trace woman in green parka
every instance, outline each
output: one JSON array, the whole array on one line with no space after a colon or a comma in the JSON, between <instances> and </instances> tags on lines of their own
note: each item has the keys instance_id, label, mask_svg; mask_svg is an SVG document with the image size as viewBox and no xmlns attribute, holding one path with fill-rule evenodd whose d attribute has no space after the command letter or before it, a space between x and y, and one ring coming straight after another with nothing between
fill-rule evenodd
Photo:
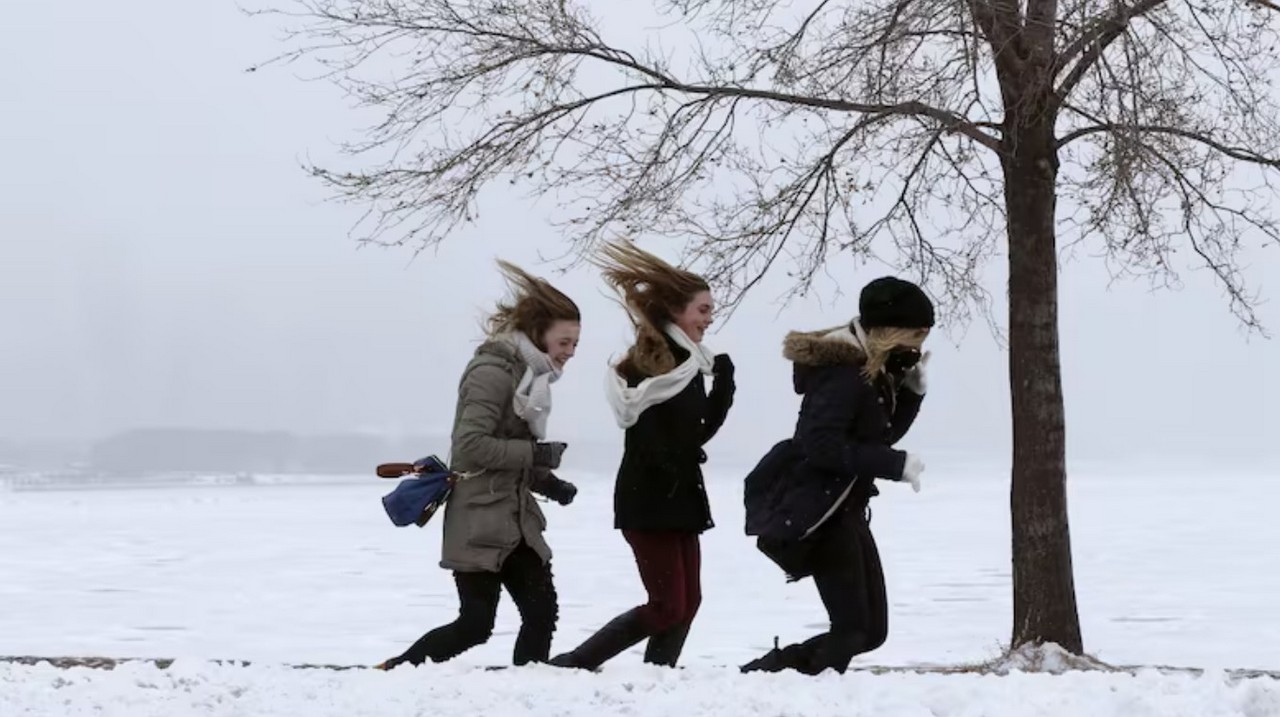
<instances>
[{"instance_id":1,"label":"woman in green parka","mask_svg":"<svg viewBox=\"0 0 1280 717\"><path fill-rule=\"evenodd\" d=\"M460 601L457 620L428 632L403 653L377 666L388 670L402 663L443 662L487 641L492 633L501 591L504 587L518 608L522 623L514 648L513 663L546 662L559 612L550 564L552 553L542 536L547 522L534 496L535 492L567 506L572 500L577 488L553 475L567 444L545 441L546 424L551 408L551 387L575 353L580 333L580 312L574 301L548 283L506 262L498 262L515 295L512 301L500 304L488 322L488 335L464 370L460 383L452 437L450 467L461 475L445 507L442 567L453 571Z\"/></svg>"}]
</instances>

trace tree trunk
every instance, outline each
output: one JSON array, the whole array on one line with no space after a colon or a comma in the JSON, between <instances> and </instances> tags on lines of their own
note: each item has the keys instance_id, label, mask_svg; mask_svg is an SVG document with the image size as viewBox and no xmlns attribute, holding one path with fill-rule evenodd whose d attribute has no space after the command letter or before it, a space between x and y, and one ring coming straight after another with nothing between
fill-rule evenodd
<instances>
[{"instance_id":1,"label":"tree trunk","mask_svg":"<svg viewBox=\"0 0 1280 717\"><path fill-rule=\"evenodd\" d=\"M1009 256L1009 326L1013 448L1011 500L1013 600L1012 649L1025 644L1055 643L1076 655L1084 652L1074 586L1066 494L1064 410L1058 337L1058 301L1055 221L1057 161L1052 121L1012 127L1007 137L1004 170Z\"/></svg>"}]
</instances>

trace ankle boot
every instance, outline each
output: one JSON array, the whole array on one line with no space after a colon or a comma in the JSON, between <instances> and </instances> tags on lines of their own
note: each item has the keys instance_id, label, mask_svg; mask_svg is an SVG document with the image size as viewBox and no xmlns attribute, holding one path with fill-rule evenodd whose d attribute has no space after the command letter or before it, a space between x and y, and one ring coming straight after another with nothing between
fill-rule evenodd
<instances>
[{"instance_id":1,"label":"ankle boot","mask_svg":"<svg viewBox=\"0 0 1280 717\"><path fill-rule=\"evenodd\" d=\"M549 664L556 666L595 670L604 663L649 636L649 632L642 619L642 615L638 608L634 608L616 617L572 651L558 655L550 660Z\"/></svg>"},{"instance_id":2,"label":"ankle boot","mask_svg":"<svg viewBox=\"0 0 1280 717\"><path fill-rule=\"evenodd\" d=\"M808 661L805 646L798 644L790 645L784 648L779 648L777 638L775 638L775 647L763 656L740 666L740 672L745 673L758 671L771 672L780 672L787 669L793 669L809 675Z\"/></svg>"}]
</instances>

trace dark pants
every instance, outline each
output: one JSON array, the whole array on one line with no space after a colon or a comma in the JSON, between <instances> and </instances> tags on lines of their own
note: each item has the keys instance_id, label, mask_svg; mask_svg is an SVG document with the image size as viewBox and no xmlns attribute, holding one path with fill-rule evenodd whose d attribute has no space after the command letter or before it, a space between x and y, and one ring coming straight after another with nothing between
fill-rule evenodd
<instances>
[{"instance_id":1,"label":"dark pants","mask_svg":"<svg viewBox=\"0 0 1280 717\"><path fill-rule=\"evenodd\" d=\"M647 628L655 635L672 629L691 624L701 604L700 563L700 545L698 533L622 531L633 552L642 582L648 594L648 601L638 609Z\"/></svg>"},{"instance_id":2,"label":"dark pants","mask_svg":"<svg viewBox=\"0 0 1280 717\"><path fill-rule=\"evenodd\" d=\"M633 551L642 581L648 594L648 601L615 617L576 648L551 660L552 665L596 670L608 660L644 640L648 640L644 657L646 663L668 666L677 665L693 620L701 603L699 536L695 533L628 531L622 532Z\"/></svg>"},{"instance_id":3,"label":"dark pants","mask_svg":"<svg viewBox=\"0 0 1280 717\"><path fill-rule=\"evenodd\" d=\"M557 597L549 564L544 564L540 556L524 542L504 561L499 572L454 572L460 603L459 616L455 621L428 632L399 657L392 660L392 665L407 662L418 665L426 661L441 662L452 658L471 648L487 642L493 631L501 590L505 588L514 601L521 616L521 626L515 643L513 661L515 665L547 661L558 616Z\"/></svg>"},{"instance_id":4,"label":"dark pants","mask_svg":"<svg viewBox=\"0 0 1280 717\"><path fill-rule=\"evenodd\" d=\"M774 671L791 669L810 674L817 674L829 668L844 673L854 656L877 649L886 641L888 629L888 609L882 565L873 535L860 507L854 507L839 512L810 539L814 541L808 557L813 579L830 620L830 630L800 643L777 649L742 669Z\"/></svg>"}]
</instances>

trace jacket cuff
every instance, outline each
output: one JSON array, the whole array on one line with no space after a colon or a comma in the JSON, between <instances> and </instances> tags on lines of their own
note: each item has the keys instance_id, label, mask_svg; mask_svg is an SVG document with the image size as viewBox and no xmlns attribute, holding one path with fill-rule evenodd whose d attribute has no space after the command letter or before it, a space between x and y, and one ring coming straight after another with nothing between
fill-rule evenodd
<instances>
[{"instance_id":1,"label":"jacket cuff","mask_svg":"<svg viewBox=\"0 0 1280 717\"><path fill-rule=\"evenodd\" d=\"M903 477L907 455L906 451L892 449L892 456L889 467L891 472L887 477L896 481L902 481Z\"/></svg>"},{"instance_id":2,"label":"jacket cuff","mask_svg":"<svg viewBox=\"0 0 1280 717\"><path fill-rule=\"evenodd\" d=\"M512 454L516 457L520 464L520 468L526 470L533 468L534 444L533 440L516 439L511 441L512 447Z\"/></svg>"}]
</instances>

